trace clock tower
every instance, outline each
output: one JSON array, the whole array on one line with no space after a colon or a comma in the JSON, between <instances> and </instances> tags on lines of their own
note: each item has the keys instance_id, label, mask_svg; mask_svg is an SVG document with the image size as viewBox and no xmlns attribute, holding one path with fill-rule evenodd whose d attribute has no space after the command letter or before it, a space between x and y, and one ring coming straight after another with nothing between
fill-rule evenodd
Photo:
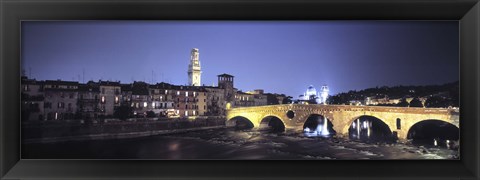
<instances>
[{"instance_id":1,"label":"clock tower","mask_svg":"<svg viewBox=\"0 0 480 180\"><path fill-rule=\"evenodd\" d=\"M197 48L193 48L191 51L190 63L188 67L188 71L189 85L194 86L201 86L201 68L199 58L199 51Z\"/></svg>"}]
</instances>

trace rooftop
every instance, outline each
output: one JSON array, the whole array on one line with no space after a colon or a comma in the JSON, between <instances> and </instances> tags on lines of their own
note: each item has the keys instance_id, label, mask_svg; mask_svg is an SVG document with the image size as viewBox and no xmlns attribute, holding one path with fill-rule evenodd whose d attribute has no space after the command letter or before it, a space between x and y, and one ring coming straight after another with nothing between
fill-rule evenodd
<instances>
[{"instance_id":1,"label":"rooftop","mask_svg":"<svg viewBox=\"0 0 480 180\"><path fill-rule=\"evenodd\" d=\"M224 73L216 76L221 77L235 77L233 75L229 75L229 74Z\"/></svg>"}]
</instances>

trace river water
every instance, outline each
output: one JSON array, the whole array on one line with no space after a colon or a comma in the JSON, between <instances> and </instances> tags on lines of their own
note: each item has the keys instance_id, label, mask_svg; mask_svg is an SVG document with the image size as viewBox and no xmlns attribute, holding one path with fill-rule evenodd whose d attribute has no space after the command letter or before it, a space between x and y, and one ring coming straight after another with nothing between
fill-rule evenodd
<instances>
[{"instance_id":1,"label":"river water","mask_svg":"<svg viewBox=\"0 0 480 180\"><path fill-rule=\"evenodd\" d=\"M458 150L453 150L442 147L415 145L408 145L400 143L391 144L379 142L358 142L342 138L308 137L311 135L300 133L271 133L254 130L238 130L225 128L196 131L183 133L136 138L107 140L76 141L53 143L22 144L22 158L27 159L263 159L280 159L323 160L340 159L344 160L359 159L459 159Z\"/></svg>"}]
</instances>

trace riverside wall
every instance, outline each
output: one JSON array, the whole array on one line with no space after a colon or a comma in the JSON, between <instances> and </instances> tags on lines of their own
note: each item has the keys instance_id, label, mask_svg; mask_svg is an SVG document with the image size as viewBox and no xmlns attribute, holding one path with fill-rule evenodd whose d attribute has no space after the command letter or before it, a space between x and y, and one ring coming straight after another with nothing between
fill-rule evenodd
<instances>
[{"instance_id":1,"label":"riverside wall","mask_svg":"<svg viewBox=\"0 0 480 180\"><path fill-rule=\"evenodd\" d=\"M58 121L54 122L50 121L33 122L23 123L21 134L22 143L37 143L60 142L64 141L87 140L112 139L131 138L156 135L178 133L199 130L218 128L225 128L225 117L215 117L176 118L142 118L128 119L124 121L116 119L111 119L97 120L86 122L81 120L69 121Z\"/></svg>"}]
</instances>

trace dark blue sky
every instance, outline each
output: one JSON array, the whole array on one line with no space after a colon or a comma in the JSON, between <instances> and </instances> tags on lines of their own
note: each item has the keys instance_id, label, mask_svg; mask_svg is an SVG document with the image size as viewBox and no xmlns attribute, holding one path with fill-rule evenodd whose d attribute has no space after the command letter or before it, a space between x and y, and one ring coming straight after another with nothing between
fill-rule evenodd
<instances>
[{"instance_id":1,"label":"dark blue sky","mask_svg":"<svg viewBox=\"0 0 480 180\"><path fill-rule=\"evenodd\" d=\"M211 85L217 81L217 74L227 73L235 76L235 87L244 91L263 88L266 92L284 93L296 98L305 91L309 85L314 85L318 90L323 83L328 85L332 94L378 86L442 84L459 80L459 54L458 21L452 21L74 21L40 22L22 22L22 63L27 75L40 80L49 80L56 79L82 81L82 69L85 69L85 80L119 80L123 83L129 83L133 80L151 82L153 73L154 82L163 81L180 85L188 83L187 70L191 48L199 48L202 71L202 84Z\"/></svg>"}]
</instances>

